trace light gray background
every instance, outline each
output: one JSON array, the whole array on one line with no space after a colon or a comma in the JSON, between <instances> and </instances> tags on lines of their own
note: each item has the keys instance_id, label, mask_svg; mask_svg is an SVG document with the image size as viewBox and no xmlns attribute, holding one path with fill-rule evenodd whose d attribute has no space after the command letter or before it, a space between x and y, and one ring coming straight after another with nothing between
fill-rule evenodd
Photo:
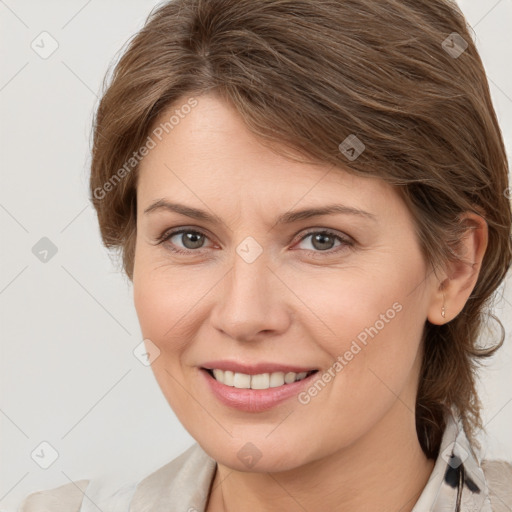
<instances>
[{"instance_id":1,"label":"light gray background","mask_svg":"<svg viewBox=\"0 0 512 512\"><path fill-rule=\"evenodd\" d=\"M131 351L142 341L132 300L132 287L101 244L95 215L88 201L89 136L92 117L105 70L127 39L141 27L155 0L68 1L0 0L0 142L1 181L0 196L1 254L0 289L1 324L0 395L0 511L13 510L27 493L106 473L120 480L141 477L172 459L193 443L167 404L150 370L136 359ZM493 99L510 155L512 135L512 44L510 30L512 23L512 0L460 0L460 5L473 29L489 78ZM484 406L483 416L490 436L484 439L487 456L512 459L512 341L509 333L505 346L482 374L481 394ZM495 310L510 334L512 330L512 292L503 286ZM42 469L30 456L43 440L50 443L60 455L48 469ZM58 252L46 262L40 261L31 250L42 237L50 238ZM48 50L51 42L42 32L47 30L60 46L51 56L44 60L31 47L32 41Z\"/></svg>"}]
</instances>

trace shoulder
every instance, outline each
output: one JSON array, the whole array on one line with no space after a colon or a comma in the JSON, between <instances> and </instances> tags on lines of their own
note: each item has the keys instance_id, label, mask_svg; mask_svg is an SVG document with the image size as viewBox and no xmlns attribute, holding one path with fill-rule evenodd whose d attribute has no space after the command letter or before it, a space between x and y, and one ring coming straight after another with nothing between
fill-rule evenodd
<instances>
[{"instance_id":1,"label":"shoulder","mask_svg":"<svg viewBox=\"0 0 512 512\"><path fill-rule=\"evenodd\" d=\"M130 504L130 510L136 511L157 510L161 500L171 503L182 500L187 503L191 500L199 506L206 499L216 464L196 442L177 457L141 479L125 483L121 486L115 484L115 479L106 476L85 480L74 481L58 487L29 494L20 505L17 512L82 512L92 500L103 512L128 509L127 505ZM83 500L85 494L89 499Z\"/></svg>"},{"instance_id":2,"label":"shoulder","mask_svg":"<svg viewBox=\"0 0 512 512\"><path fill-rule=\"evenodd\" d=\"M79 512L80 510L84 493L89 483L89 480L79 480L50 489L36 492L28 495L19 506L18 512Z\"/></svg>"},{"instance_id":3,"label":"shoulder","mask_svg":"<svg viewBox=\"0 0 512 512\"><path fill-rule=\"evenodd\" d=\"M504 511L510 511L512 508L512 463L502 460L483 460L481 464L483 470L486 478L493 511L499 512Z\"/></svg>"},{"instance_id":4,"label":"shoulder","mask_svg":"<svg viewBox=\"0 0 512 512\"><path fill-rule=\"evenodd\" d=\"M172 503L175 510L204 510L216 468L216 461L207 454L196 442L179 456L154 472L140 482L135 492L131 505L130 511L147 511L158 512L168 510L162 504Z\"/></svg>"}]
</instances>

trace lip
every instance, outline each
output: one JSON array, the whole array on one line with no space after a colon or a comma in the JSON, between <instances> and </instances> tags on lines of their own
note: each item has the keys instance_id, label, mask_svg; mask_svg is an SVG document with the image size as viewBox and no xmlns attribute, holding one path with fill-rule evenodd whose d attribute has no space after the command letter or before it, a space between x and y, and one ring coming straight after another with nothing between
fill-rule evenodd
<instances>
[{"instance_id":1,"label":"lip","mask_svg":"<svg viewBox=\"0 0 512 512\"><path fill-rule=\"evenodd\" d=\"M317 378L318 371L299 381L277 387L265 389L266 390L241 389L225 385L219 382L204 368L199 368L200 372L213 395L223 404L227 406L241 411L254 413L268 410L296 396L305 388L311 385L313 379ZM254 371L251 375L259 373ZM262 372L258 370L261 374L269 372ZM215 368L224 369L216 366Z\"/></svg>"},{"instance_id":2,"label":"lip","mask_svg":"<svg viewBox=\"0 0 512 512\"><path fill-rule=\"evenodd\" d=\"M226 370L250 375L254 375L266 373L283 372L285 373L290 372L298 373L311 371L319 369L312 367L301 367L288 364L282 364L271 362L262 362L254 364L249 364L226 360L218 360L214 361L209 361L199 365L203 368L208 369L220 369L226 371Z\"/></svg>"}]
</instances>

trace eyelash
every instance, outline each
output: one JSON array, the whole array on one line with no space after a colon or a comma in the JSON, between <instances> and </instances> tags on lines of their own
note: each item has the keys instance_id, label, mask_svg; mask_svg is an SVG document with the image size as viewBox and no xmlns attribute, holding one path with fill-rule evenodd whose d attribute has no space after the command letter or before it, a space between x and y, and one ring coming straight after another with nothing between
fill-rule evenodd
<instances>
[{"instance_id":1,"label":"eyelash","mask_svg":"<svg viewBox=\"0 0 512 512\"><path fill-rule=\"evenodd\" d=\"M354 247L354 242L346 236L342 236L336 232L328 229L316 229L308 232L301 237L297 243L301 242L311 235L317 234L328 235L340 241L341 245L336 249L331 249L323 251L305 250L305 251L314 255L321 255L325 254L330 255L337 253L350 247ZM185 228L174 230L166 231L156 240L156 244L159 245L169 241L174 236L184 233L191 233L201 235L209 239L207 235L201 231L195 229ZM169 244L168 247L172 252L180 254L189 255L193 253L199 253L203 252L204 248L195 249L181 249Z\"/></svg>"}]
</instances>

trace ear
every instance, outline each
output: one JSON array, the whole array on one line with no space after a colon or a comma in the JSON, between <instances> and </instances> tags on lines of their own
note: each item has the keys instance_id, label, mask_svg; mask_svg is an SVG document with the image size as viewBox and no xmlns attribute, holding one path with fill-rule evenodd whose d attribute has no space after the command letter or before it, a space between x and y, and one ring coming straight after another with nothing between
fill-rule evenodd
<instances>
[{"instance_id":1,"label":"ear","mask_svg":"<svg viewBox=\"0 0 512 512\"><path fill-rule=\"evenodd\" d=\"M461 312L476 284L488 243L488 227L485 219L474 213L467 212L461 219L468 227L461 241L457 251L460 256L460 260L453 262L448 262L440 281L438 280L430 302L427 317L430 323L437 325L445 324L452 320ZM443 306L445 315L443 317Z\"/></svg>"}]
</instances>

